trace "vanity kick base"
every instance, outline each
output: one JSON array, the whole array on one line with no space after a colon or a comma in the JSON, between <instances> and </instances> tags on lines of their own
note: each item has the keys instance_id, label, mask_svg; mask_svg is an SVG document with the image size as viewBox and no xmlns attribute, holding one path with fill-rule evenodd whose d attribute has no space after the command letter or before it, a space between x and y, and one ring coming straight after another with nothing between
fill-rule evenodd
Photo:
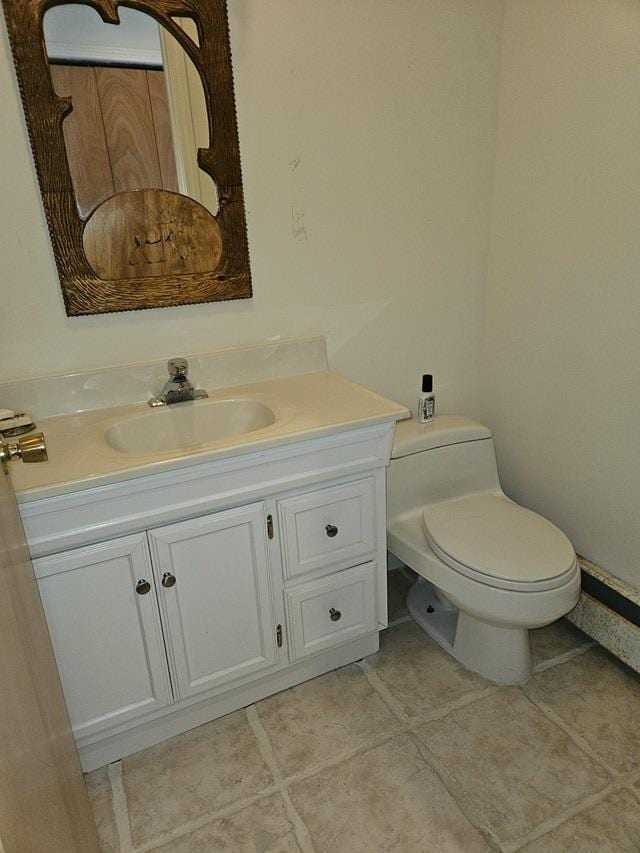
<instances>
[{"instance_id":1,"label":"vanity kick base","mask_svg":"<svg viewBox=\"0 0 640 853\"><path fill-rule=\"evenodd\" d=\"M391 449L393 421L218 460L38 500L21 497L21 510L83 768L89 771L377 651L379 630L387 625L385 471Z\"/></svg>"},{"instance_id":2,"label":"vanity kick base","mask_svg":"<svg viewBox=\"0 0 640 853\"><path fill-rule=\"evenodd\" d=\"M138 726L78 748L83 771L88 772L192 729L308 680L359 660L379 650L379 633L375 633L344 645L310 659L291 665L276 673L228 691L214 698L157 717Z\"/></svg>"}]
</instances>

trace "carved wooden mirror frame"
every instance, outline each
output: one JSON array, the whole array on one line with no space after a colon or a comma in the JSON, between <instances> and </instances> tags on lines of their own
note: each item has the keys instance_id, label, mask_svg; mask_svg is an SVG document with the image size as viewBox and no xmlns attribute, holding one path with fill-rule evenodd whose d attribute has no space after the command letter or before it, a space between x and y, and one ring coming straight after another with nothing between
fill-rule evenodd
<instances>
[{"instance_id":1,"label":"carved wooden mirror frame","mask_svg":"<svg viewBox=\"0 0 640 853\"><path fill-rule=\"evenodd\" d=\"M96 0L2 0L42 198L67 312L71 316L171 306L223 300L249 298L252 294L228 27L226 0ZM77 1L96 10L105 23L119 24L118 6L125 6L150 15L172 35L194 63L202 83L208 116L209 147L198 151L198 166L212 178L218 190L219 208L215 216L222 242L222 255L214 271L176 275L105 280L97 276L89 264L83 246L84 220L79 216L62 128L63 120L72 110L71 98L56 95L50 73L42 22L47 9ZM173 18L191 18L196 25L200 43L196 44Z\"/></svg>"}]
</instances>

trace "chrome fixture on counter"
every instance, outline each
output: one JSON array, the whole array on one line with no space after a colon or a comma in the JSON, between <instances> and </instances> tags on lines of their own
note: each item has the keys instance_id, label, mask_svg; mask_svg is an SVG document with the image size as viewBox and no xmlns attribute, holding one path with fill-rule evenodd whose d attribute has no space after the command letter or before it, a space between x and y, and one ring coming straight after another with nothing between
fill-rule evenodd
<instances>
[{"instance_id":1,"label":"chrome fixture on counter","mask_svg":"<svg viewBox=\"0 0 640 853\"><path fill-rule=\"evenodd\" d=\"M168 370L171 378L166 382L160 395L149 400L148 404L152 407L164 406L187 401L191 401L208 397L208 393L202 389L195 389L188 377L188 361L184 358L173 358L168 361Z\"/></svg>"}]
</instances>

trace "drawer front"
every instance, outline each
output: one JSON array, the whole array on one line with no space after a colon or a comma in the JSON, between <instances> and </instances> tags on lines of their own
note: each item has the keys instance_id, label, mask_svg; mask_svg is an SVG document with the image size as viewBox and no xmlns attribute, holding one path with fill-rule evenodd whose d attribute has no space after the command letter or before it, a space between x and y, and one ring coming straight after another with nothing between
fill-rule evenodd
<instances>
[{"instance_id":1,"label":"drawer front","mask_svg":"<svg viewBox=\"0 0 640 853\"><path fill-rule=\"evenodd\" d=\"M312 582L286 592L290 642L292 659L299 660L373 632L376 628L375 587L375 563L368 563Z\"/></svg>"},{"instance_id":2,"label":"drawer front","mask_svg":"<svg viewBox=\"0 0 640 853\"><path fill-rule=\"evenodd\" d=\"M323 489L282 500L277 504L283 540L283 556L286 579L291 580L313 573L329 573L372 558L374 548L374 478L366 478L355 482Z\"/></svg>"}]
</instances>

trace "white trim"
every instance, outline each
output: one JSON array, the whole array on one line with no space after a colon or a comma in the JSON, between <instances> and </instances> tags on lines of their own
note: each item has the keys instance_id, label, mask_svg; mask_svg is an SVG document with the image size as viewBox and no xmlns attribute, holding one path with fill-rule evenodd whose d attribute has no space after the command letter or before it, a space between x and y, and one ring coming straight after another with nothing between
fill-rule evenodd
<instances>
[{"instance_id":1,"label":"white trim","mask_svg":"<svg viewBox=\"0 0 640 853\"><path fill-rule=\"evenodd\" d=\"M197 133L198 123L203 127L208 125L202 82L184 50L170 33L160 28L160 40L163 63L166 73L166 86L179 191L199 202L214 215L218 213L219 205L217 188L212 178L200 169L197 160L197 149L210 145L210 139L202 140L203 146L198 146ZM179 19L175 22L185 31L191 40L197 43L197 33L194 22L189 19Z\"/></svg>"},{"instance_id":2,"label":"white trim","mask_svg":"<svg viewBox=\"0 0 640 853\"><path fill-rule=\"evenodd\" d=\"M47 45L47 51L50 60L58 61L112 64L127 66L150 66L158 68L163 68L163 56L160 50L133 48L121 48L95 44L83 44L49 41Z\"/></svg>"}]
</instances>

